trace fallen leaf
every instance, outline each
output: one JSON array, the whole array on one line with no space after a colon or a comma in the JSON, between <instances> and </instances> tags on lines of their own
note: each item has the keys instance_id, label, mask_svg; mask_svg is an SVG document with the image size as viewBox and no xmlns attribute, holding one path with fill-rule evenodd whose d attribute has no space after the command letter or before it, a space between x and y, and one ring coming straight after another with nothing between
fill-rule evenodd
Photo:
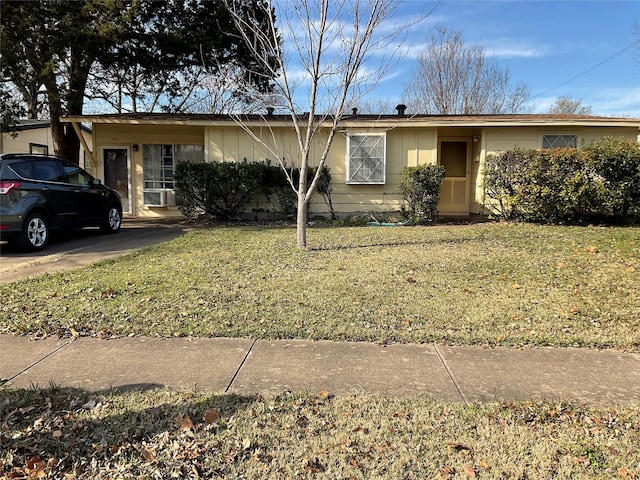
<instances>
[{"instance_id":1,"label":"fallen leaf","mask_svg":"<svg viewBox=\"0 0 640 480\"><path fill-rule=\"evenodd\" d=\"M586 252L594 254L598 253L598 251L597 247L593 246L590 246L586 249L585 250Z\"/></svg>"},{"instance_id":2,"label":"fallen leaf","mask_svg":"<svg viewBox=\"0 0 640 480\"><path fill-rule=\"evenodd\" d=\"M154 450L149 448L144 447L142 451L142 456L144 460L148 462L153 462L151 461L155 460L156 455Z\"/></svg>"},{"instance_id":3,"label":"fallen leaf","mask_svg":"<svg viewBox=\"0 0 640 480\"><path fill-rule=\"evenodd\" d=\"M210 409L205 412L203 419L205 423L210 424L214 422L220 418L220 413L218 409Z\"/></svg>"},{"instance_id":4,"label":"fallen leaf","mask_svg":"<svg viewBox=\"0 0 640 480\"><path fill-rule=\"evenodd\" d=\"M475 469L472 467L468 466L464 466L463 469L464 472L468 478L472 478L473 479L477 478L476 476Z\"/></svg>"},{"instance_id":5,"label":"fallen leaf","mask_svg":"<svg viewBox=\"0 0 640 480\"><path fill-rule=\"evenodd\" d=\"M634 472L626 469L627 468L620 468L618 471L618 475L624 479L627 480L635 480L636 476Z\"/></svg>"},{"instance_id":6,"label":"fallen leaf","mask_svg":"<svg viewBox=\"0 0 640 480\"><path fill-rule=\"evenodd\" d=\"M443 468L441 468L439 476L439 480L449 480L453 478L453 468L448 466Z\"/></svg>"},{"instance_id":7,"label":"fallen leaf","mask_svg":"<svg viewBox=\"0 0 640 480\"><path fill-rule=\"evenodd\" d=\"M58 439L62 437L62 431L60 430L55 430L52 434L53 438L54 438Z\"/></svg>"},{"instance_id":8,"label":"fallen leaf","mask_svg":"<svg viewBox=\"0 0 640 480\"><path fill-rule=\"evenodd\" d=\"M326 390L321 390L319 394L321 398L326 399L330 397L331 396L330 392Z\"/></svg>"},{"instance_id":9,"label":"fallen leaf","mask_svg":"<svg viewBox=\"0 0 640 480\"><path fill-rule=\"evenodd\" d=\"M187 430L193 428L194 426L189 416L188 415L184 415L180 413L175 419L174 422L175 426L180 430Z\"/></svg>"},{"instance_id":10,"label":"fallen leaf","mask_svg":"<svg viewBox=\"0 0 640 480\"><path fill-rule=\"evenodd\" d=\"M30 470L34 470L44 466L44 461L39 457L34 456L30 458L27 464L27 469Z\"/></svg>"}]
</instances>

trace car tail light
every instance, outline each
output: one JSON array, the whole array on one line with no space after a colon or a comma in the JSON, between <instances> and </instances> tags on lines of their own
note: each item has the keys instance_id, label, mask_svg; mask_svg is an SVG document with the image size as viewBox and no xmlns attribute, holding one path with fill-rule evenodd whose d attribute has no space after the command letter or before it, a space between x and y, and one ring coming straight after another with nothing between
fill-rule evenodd
<instances>
[{"instance_id":1,"label":"car tail light","mask_svg":"<svg viewBox=\"0 0 640 480\"><path fill-rule=\"evenodd\" d=\"M12 189L21 187L20 186L20 182L14 182L2 181L4 182L0 182L0 194L5 195L3 194L8 194Z\"/></svg>"}]
</instances>

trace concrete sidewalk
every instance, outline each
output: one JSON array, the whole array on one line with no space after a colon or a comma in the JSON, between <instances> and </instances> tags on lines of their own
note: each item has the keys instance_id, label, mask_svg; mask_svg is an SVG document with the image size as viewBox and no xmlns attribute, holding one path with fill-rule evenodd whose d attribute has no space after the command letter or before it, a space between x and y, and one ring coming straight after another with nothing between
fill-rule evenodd
<instances>
[{"instance_id":1,"label":"concrete sidewalk","mask_svg":"<svg viewBox=\"0 0 640 480\"><path fill-rule=\"evenodd\" d=\"M509 400L567 400L589 405L607 406L640 404L640 355L609 351L546 348L524 349L442 346L430 344L390 345L320 341L281 340L277 341L215 338L128 338L105 340L90 338L30 340L0 333L0 376L10 388L46 387L53 384L95 391L110 389L183 388L239 394L274 394L286 389L316 392L325 390L337 395L368 394L391 396L425 395L439 401L472 403L478 401Z\"/></svg>"}]
</instances>

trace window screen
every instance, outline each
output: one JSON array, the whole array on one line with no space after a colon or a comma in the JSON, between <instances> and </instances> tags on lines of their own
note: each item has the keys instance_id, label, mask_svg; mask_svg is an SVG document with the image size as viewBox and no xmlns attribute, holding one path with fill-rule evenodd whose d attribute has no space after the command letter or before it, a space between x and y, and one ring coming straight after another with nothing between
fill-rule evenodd
<instances>
[{"instance_id":1,"label":"window screen","mask_svg":"<svg viewBox=\"0 0 640 480\"><path fill-rule=\"evenodd\" d=\"M551 135L543 135L542 146L543 149L561 148L569 147L572 148L577 148L577 135L573 134L555 134Z\"/></svg>"},{"instance_id":2,"label":"window screen","mask_svg":"<svg viewBox=\"0 0 640 480\"><path fill-rule=\"evenodd\" d=\"M382 134L353 134L348 136L347 147L348 151L347 168L347 183L364 184L383 184L385 180L386 135Z\"/></svg>"}]
</instances>

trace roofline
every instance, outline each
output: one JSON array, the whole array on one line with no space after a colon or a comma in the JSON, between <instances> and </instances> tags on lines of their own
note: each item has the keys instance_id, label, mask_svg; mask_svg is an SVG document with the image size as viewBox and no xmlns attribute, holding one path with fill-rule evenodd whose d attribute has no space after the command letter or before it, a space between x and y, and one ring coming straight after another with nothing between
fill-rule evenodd
<instances>
[{"instance_id":1,"label":"roofline","mask_svg":"<svg viewBox=\"0 0 640 480\"><path fill-rule=\"evenodd\" d=\"M17 132L31 130L41 129L43 128L48 129L51 125L51 121L47 119L25 119L21 120L17 120L16 123L9 128L6 129L7 132ZM81 129L87 133L91 133L91 128L81 124ZM60 120L64 121L63 119Z\"/></svg>"},{"instance_id":2,"label":"roofline","mask_svg":"<svg viewBox=\"0 0 640 480\"><path fill-rule=\"evenodd\" d=\"M365 128L376 128L458 126L475 126L479 127L502 126L622 126L640 128L640 118L606 117L598 116L534 114L494 115L411 115L401 116L396 114L386 115L345 115L339 122L340 127ZM240 121L248 126L263 126L267 123L275 125L291 126L291 115L262 115L182 114L136 113L126 114L71 115L60 118L64 122L83 122L104 124L151 125L228 126L235 125ZM333 117L327 116L316 116L317 120L329 123ZM305 119L304 113L300 118Z\"/></svg>"}]
</instances>

